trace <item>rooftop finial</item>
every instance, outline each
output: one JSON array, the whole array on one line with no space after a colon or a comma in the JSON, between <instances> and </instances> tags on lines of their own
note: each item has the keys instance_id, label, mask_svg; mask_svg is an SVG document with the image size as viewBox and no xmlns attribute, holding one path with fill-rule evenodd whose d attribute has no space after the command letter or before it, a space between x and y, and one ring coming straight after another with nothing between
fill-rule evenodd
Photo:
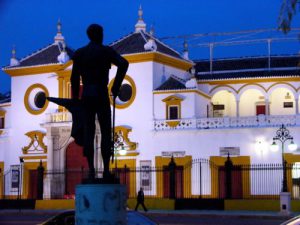
<instances>
[{"instance_id":1,"label":"rooftop finial","mask_svg":"<svg viewBox=\"0 0 300 225\"><path fill-rule=\"evenodd\" d=\"M184 46L183 51L183 55L182 55L184 59L189 60L188 45L187 41L185 40L184 39L183 48Z\"/></svg>"},{"instance_id":2,"label":"rooftop finial","mask_svg":"<svg viewBox=\"0 0 300 225\"><path fill-rule=\"evenodd\" d=\"M12 58L16 58L16 52L15 45L13 45L12 50L11 54L12 52Z\"/></svg>"},{"instance_id":3,"label":"rooftop finial","mask_svg":"<svg viewBox=\"0 0 300 225\"><path fill-rule=\"evenodd\" d=\"M139 19L141 20L144 19L142 18L143 14L143 12L142 7L141 4L138 11Z\"/></svg>"},{"instance_id":4,"label":"rooftop finial","mask_svg":"<svg viewBox=\"0 0 300 225\"><path fill-rule=\"evenodd\" d=\"M139 16L138 20L135 26L135 32L144 31L145 33L146 29L146 24L144 23L143 16L143 12L141 4L138 11L138 16Z\"/></svg>"},{"instance_id":5,"label":"rooftop finial","mask_svg":"<svg viewBox=\"0 0 300 225\"><path fill-rule=\"evenodd\" d=\"M57 24L57 33L61 33L61 22L59 17Z\"/></svg>"},{"instance_id":6,"label":"rooftop finial","mask_svg":"<svg viewBox=\"0 0 300 225\"><path fill-rule=\"evenodd\" d=\"M62 26L60 19L58 19L57 26L57 33L55 37L54 38L55 43L60 43L58 42L64 43L65 40L63 35L62 34L61 30Z\"/></svg>"},{"instance_id":7,"label":"rooftop finial","mask_svg":"<svg viewBox=\"0 0 300 225\"><path fill-rule=\"evenodd\" d=\"M12 55L10 61L10 66L16 66L20 65L20 63L18 59L16 57L16 52L15 45L13 45L11 53L12 53Z\"/></svg>"}]
</instances>

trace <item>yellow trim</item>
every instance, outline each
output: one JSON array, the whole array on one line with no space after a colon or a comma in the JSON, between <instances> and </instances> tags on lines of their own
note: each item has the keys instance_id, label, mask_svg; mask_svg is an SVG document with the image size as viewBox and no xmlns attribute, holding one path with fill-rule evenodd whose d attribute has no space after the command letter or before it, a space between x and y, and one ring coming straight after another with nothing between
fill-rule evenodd
<instances>
[{"instance_id":1,"label":"yellow trim","mask_svg":"<svg viewBox=\"0 0 300 225\"><path fill-rule=\"evenodd\" d=\"M4 118L3 117L5 118L6 112L7 111L1 110L0 111L0 118Z\"/></svg>"},{"instance_id":2,"label":"yellow trim","mask_svg":"<svg viewBox=\"0 0 300 225\"><path fill-rule=\"evenodd\" d=\"M129 62L130 63L139 63L144 62L151 61L163 64L187 71L189 69L194 65L192 64L194 63L183 60L178 59L158 52L151 52L147 53L143 53L128 55L123 55L123 57L127 59Z\"/></svg>"},{"instance_id":3,"label":"yellow trim","mask_svg":"<svg viewBox=\"0 0 300 225\"><path fill-rule=\"evenodd\" d=\"M180 122L179 120L172 120L170 121L166 121L166 122L168 125L169 126L173 128L177 126Z\"/></svg>"},{"instance_id":4,"label":"yellow trim","mask_svg":"<svg viewBox=\"0 0 300 225\"><path fill-rule=\"evenodd\" d=\"M199 81L196 83L201 84L219 85L228 84L232 84L249 83L259 83L270 82L274 82L278 81L278 82L282 81L286 81L290 82L295 81L300 81L300 78L298 77L293 77L289 78L283 77L281 78L271 78L253 79L227 79L219 80L203 81Z\"/></svg>"},{"instance_id":5,"label":"yellow trim","mask_svg":"<svg viewBox=\"0 0 300 225\"><path fill-rule=\"evenodd\" d=\"M124 81L125 80L127 80L132 88L132 95L131 97L126 103L122 104L118 104L116 100L116 108L121 109L127 108L128 107L132 104L135 99L137 90L136 91L136 86L134 81L129 75L125 75ZM111 93L111 89L113 85L115 78L113 78L110 82L108 86L108 92ZM110 102L112 106L113 104L113 99L111 95L109 94Z\"/></svg>"},{"instance_id":6,"label":"yellow trim","mask_svg":"<svg viewBox=\"0 0 300 225\"><path fill-rule=\"evenodd\" d=\"M297 88L295 88L292 84L284 82L279 82L272 84L268 89L267 87L267 91L268 91L274 86L282 84L289 86L296 92L297 92Z\"/></svg>"},{"instance_id":7,"label":"yellow trim","mask_svg":"<svg viewBox=\"0 0 300 225\"><path fill-rule=\"evenodd\" d=\"M118 168L121 169L125 168L125 164L126 166L126 167L132 170L135 170L136 168L136 159L117 159L117 163L116 165L114 161L114 163L110 163L110 168L114 169L117 164L117 169ZM136 196L136 173L132 172L130 172L129 175L130 182L129 191L129 197Z\"/></svg>"},{"instance_id":8,"label":"yellow trim","mask_svg":"<svg viewBox=\"0 0 300 225\"><path fill-rule=\"evenodd\" d=\"M162 94L177 93L194 93L199 95L208 99L211 99L211 96L199 90L168 90L166 91L154 91L153 94Z\"/></svg>"},{"instance_id":9,"label":"yellow trim","mask_svg":"<svg viewBox=\"0 0 300 225\"><path fill-rule=\"evenodd\" d=\"M226 87L230 88L232 90L236 93L238 93L237 90L236 90L232 87L229 85L219 85L211 89L209 93L212 94L210 93L214 93L212 92L219 88ZM220 91L222 91L221 89Z\"/></svg>"},{"instance_id":10,"label":"yellow trim","mask_svg":"<svg viewBox=\"0 0 300 225\"><path fill-rule=\"evenodd\" d=\"M246 84L240 87L237 91L238 94L244 87L249 86L257 86L261 88L266 92L267 92L266 88L264 88L261 84L253 83L248 83L250 84Z\"/></svg>"},{"instance_id":11,"label":"yellow trim","mask_svg":"<svg viewBox=\"0 0 300 225\"><path fill-rule=\"evenodd\" d=\"M184 167L183 174L183 188L184 188L183 192L184 196L182 197L190 197L191 195L191 182L192 184L191 177L191 166L187 167L186 166L191 164L192 156L187 156L183 157L175 157L174 160L177 166L182 166ZM163 174L164 173L160 172L156 174L156 187L157 197L162 198L163 196ZM155 159L155 164L156 168L161 168L162 170L164 166L168 166L170 162L170 158L168 157L156 156Z\"/></svg>"},{"instance_id":12,"label":"yellow trim","mask_svg":"<svg viewBox=\"0 0 300 225\"><path fill-rule=\"evenodd\" d=\"M29 171L32 170L36 170L40 164L40 162L29 162L25 161L23 165L23 175L22 173L23 180L23 184L22 188L23 192L22 193L22 197L23 199L27 199L29 196L29 186L30 182ZM47 168L47 164L46 162L42 162L42 166L45 168Z\"/></svg>"},{"instance_id":13,"label":"yellow trim","mask_svg":"<svg viewBox=\"0 0 300 225\"><path fill-rule=\"evenodd\" d=\"M175 95L170 95L172 96L169 96L164 99L161 100L166 103L166 120L168 120L170 119L169 116L170 107L173 106L177 106L178 108L178 118L176 119L180 119L181 117L181 103L183 100L184 99L180 97ZM171 127L175 127L175 124L177 123L172 123L170 120ZM174 122L178 122L177 125L180 123L177 121Z\"/></svg>"},{"instance_id":14,"label":"yellow trim","mask_svg":"<svg viewBox=\"0 0 300 225\"><path fill-rule=\"evenodd\" d=\"M35 205L35 209L38 210L51 210L68 209L74 209L75 207L75 200L73 199L54 199L52 200L36 200Z\"/></svg>"},{"instance_id":15,"label":"yellow trim","mask_svg":"<svg viewBox=\"0 0 300 225\"><path fill-rule=\"evenodd\" d=\"M123 144L126 144L125 147L127 146L129 147L128 152L129 150L128 154L130 154L130 151L132 151L136 150L137 146L137 143L135 142L131 142L128 136L130 134L128 133L132 131L132 129L124 126L116 126L115 129L115 136L116 138L118 133L120 133L120 136L121 134L123 138L125 143Z\"/></svg>"},{"instance_id":16,"label":"yellow trim","mask_svg":"<svg viewBox=\"0 0 300 225\"><path fill-rule=\"evenodd\" d=\"M49 93L47 89L44 85L40 84L37 83L30 86L26 91L24 97L24 104L26 109L30 114L37 115L43 113L47 108L49 103L47 99L42 109L36 110L32 109L29 103L29 96L32 90L36 89L34 88L39 88L43 90L45 93L46 97L50 96L49 95Z\"/></svg>"},{"instance_id":17,"label":"yellow trim","mask_svg":"<svg viewBox=\"0 0 300 225\"><path fill-rule=\"evenodd\" d=\"M25 67L20 68L16 68L4 69L3 71L5 72L12 77L18 76L29 75L36 75L44 73L49 73L54 72L61 69L62 67L62 65L45 65L43 66Z\"/></svg>"},{"instance_id":18,"label":"yellow trim","mask_svg":"<svg viewBox=\"0 0 300 225\"><path fill-rule=\"evenodd\" d=\"M4 189L5 191L4 186L4 171L5 173L4 168L4 161L0 161L0 199L3 199L4 193Z\"/></svg>"},{"instance_id":19,"label":"yellow trim","mask_svg":"<svg viewBox=\"0 0 300 225\"><path fill-rule=\"evenodd\" d=\"M248 170L244 170L246 171L242 171L242 180L243 198L246 198L250 196L251 191L250 176L250 171ZM216 190L212 196L213 198L215 197L219 197L219 172L217 168L213 168L212 170L211 168L211 184L212 190ZM250 165L250 156L236 156L230 158L232 161L233 165ZM227 157L217 156L210 156L210 161L214 164L211 164L218 167L220 166L224 166L227 159ZM215 171L217 172L212 172Z\"/></svg>"},{"instance_id":20,"label":"yellow trim","mask_svg":"<svg viewBox=\"0 0 300 225\"><path fill-rule=\"evenodd\" d=\"M158 198L160 199L154 198L147 198L147 196L145 196L145 200L144 202L147 209L151 209L170 210L175 210L175 201L174 199ZM136 198L128 198L127 201L127 207L130 209L134 210L136 206L136 202L137 202ZM141 206L139 206L138 210L142 210Z\"/></svg>"},{"instance_id":21,"label":"yellow trim","mask_svg":"<svg viewBox=\"0 0 300 225\"><path fill-rule=\"evenodd\" d=\"M67 63L63 64L59 64L41 65L29 67L26 67L10 68L3 69L3 71L12 77L16 76L31 75L36 75L44 73L48 73L55 72L62 70L63 70L73 64L72 60L69 60Z\"/></svg>"},{"instance_id":22,"label":"yellow trim","mask_svg":"<svg viewBox=\"0 0 300 225\"><path fill-rule=\"evenodd\" d=\"M244 200L224 200L224 210L240 210L259 211L280 211L280 204L278 200L246 200L242 199Z\"/></svg>"},{"instance_id":23,"label":"yellow trim","mask_svg":"<svg viewBox=\"0 0 300 225\"><path fill-rule=\"evenodd\" d=\"M23 154L28 154L29 151L32 151L32 153L38 153L34 150L30 150L30 149L33 145L36 140L38 142L38 146L35 147L41 146L39 147L41 147L43 151L42 153L47 153L47 147L43 141L44 138L46 134L40 131L31 131L24 134L27 136L31 139L29 144L26 146L22 148Z\"/></svg>"},{"instance_id":24,"label":"yellow trim","mask_svg":"<svg viewBox=\"0 0 300 225\"><path fill-rule=\"evenodd\" d=\"M4 131L0 129L0 134L1 136Z\"/></svg>"}]
</instances>

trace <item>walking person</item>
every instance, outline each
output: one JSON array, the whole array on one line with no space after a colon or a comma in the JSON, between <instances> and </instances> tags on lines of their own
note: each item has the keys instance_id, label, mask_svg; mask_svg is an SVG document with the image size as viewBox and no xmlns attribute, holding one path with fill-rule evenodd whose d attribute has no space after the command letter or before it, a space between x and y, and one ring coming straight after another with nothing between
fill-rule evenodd
<instances>
[{"instance_id":1,"label":"walking person","mask_svg":"<svg viewBox=\"0 0 300 225\"><path fill-rule=\"evenodd\" d=\"M144 204L144 195L143 188L141 187L138 193L137 198L137 203L135 209L136 212L137 210L139 205L141 204L145 212L146 212L148 211Z\"/></svg>"}]
</instances>

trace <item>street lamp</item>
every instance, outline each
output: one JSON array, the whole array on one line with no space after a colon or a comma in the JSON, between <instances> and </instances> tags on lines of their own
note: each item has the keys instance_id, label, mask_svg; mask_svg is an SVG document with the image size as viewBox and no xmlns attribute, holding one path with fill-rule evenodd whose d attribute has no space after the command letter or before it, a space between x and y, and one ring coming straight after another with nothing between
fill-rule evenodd
<instances>
[{"instance_id":1,"label":"street lamp","mask_svg":"<svg viewBox=\"0 0 300 225\"><path fill-rule=\"evenodd\" d=\"M125 146L124 145L124 139L121 133L117 133L115 134L114 147L115 163L115 168L117 171L117 155L118 153L121 157L122 156L126 155L127 151Z\"/></svg>"},{"instance_id":2,"label":"street lamp","mask_svg":"<svg viewBox=\"0 0 300 225\"><path fill-rule=\"evenodd\" d=\"M290 151L294 151L297 149L297 145L294 143L293 138L290 134L290 131L282 124L280 128L276 131L276 135L273 139L273 142L271 146L271 150L274 151L278 151L279 147L276 143L276 141L280 141L281 143L282 156L283 174L282 188L282 192L288 192L287 183L286 165L287 163L284 159L284 144L287 140L291 140L290 145L289 143L288 147Z\"/></svg>"}]
</instances>

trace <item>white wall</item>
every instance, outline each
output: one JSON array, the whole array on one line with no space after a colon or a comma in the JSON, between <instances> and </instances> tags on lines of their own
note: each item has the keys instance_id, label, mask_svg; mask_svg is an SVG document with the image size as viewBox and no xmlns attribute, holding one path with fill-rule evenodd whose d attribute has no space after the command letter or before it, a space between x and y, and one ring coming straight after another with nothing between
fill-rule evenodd
<instances>
[{"instance_id":1,"label":"white wall","mask_svg":"<svg viewBox=\"0 0 300 225\"><path fill-rule=\"evenodd\" d=\"M26 91L30 86L34 84L39 83L45 86L48 90L50 96L57 96L58 92L58 86L57 75L50 73L45 74L22 76L12 77L12 84L11 88L12 92L11 107L11 121L12 133L11 140L14 140L9 142L10 153L9 157L5 161L6 165L19 164L19 156L23 154L22 151L22 147L27 146L30 140L25 134L26 133L33 130L39 130L46 131L39 125L45 121L45 113L54 112L57 108L57 106L51 103L48 106L44 113L37 115L33 115L28 112L25 107L24 102L24 96Z\"/></svg>"},{"instance_id":2,"label":"white wall","mask_svg":"<svg viewBox=\"0 0 300 225\"><path fill-rule=\"evenodd\" d=\"M132 132L129 133L129 137L132 142L138 142L138 151L140 151L140 158L143 159L145 152L149 152L152 148L153 143L152 139L151 134L153 127L153 98L152 89L153 85L152 81L153 67L153 62L144 62L142 63L134 63L130 64L127 74L134 80L136 87L136 97L133 103L128 107L124 109L116 109L116 126L128 126L132 128ZM113 67L110 73L110 79L112 79L115 74L116 69L117 68Z\"/></svg>"},{"instance_id":3,"label":"white wall","mask_svg":"<svg viewBox=\"0 0 300 225\"><path fill-rule=\"evenodd\" d=\"M187 155L192 155L192 159L205 158L207 159L211 156L219 156L220 147L240 147L240 156L251 156L251 163L281 163L281 151L275 152L275 153L270 150L270 146L278 128L259 128L255 129L251 128L235 129L219 129L197 130L175 130L154 132L153 140L154 146L153 150L148 154L151 158L151 154L160 155L162 151L185 151ZM289 127L290 133L294 138L295 143L300 144L300 127ZM265 151L258 151L256 144L259 140L265 145ZM285 149L285 153L291 153L286 147Z\"/></svg>"}]
</instances>

